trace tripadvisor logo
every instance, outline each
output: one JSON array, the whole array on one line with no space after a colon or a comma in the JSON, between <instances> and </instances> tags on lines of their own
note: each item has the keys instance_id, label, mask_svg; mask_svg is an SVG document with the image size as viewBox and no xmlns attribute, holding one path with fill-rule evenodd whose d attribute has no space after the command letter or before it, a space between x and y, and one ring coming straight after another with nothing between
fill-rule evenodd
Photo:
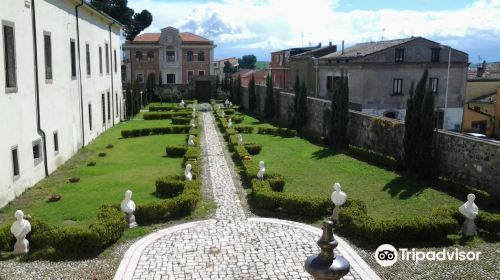
<instances>
[{"instance_id":1,"label":"tripadvisor logo","mask_svg":"<svg viewBox=\"0 0 500 280\"><path fill-rule=\"evenodd\" d=\"M378 264L385 267L391 266L399 260L404 261L412 261L417 262L426 260L429 261L443 261L447 260L464 261L478 261L482 252L476 251L462 251L457 248L453 250L445 249L437 251L421 251L414 249L400 248L399 250L389 244L384 244L379 246L375 252L374 257Z\"/></svg>"}]
</instances>

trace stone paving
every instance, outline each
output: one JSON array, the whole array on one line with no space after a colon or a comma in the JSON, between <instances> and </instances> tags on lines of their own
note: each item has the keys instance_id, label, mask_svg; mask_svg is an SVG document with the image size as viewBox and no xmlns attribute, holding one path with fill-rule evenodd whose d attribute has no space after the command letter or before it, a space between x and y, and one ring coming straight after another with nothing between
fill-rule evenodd
<instances>
[{"instance_id":1,"label":"stone paving","mask_svg":"<svg viewBox=\"0 0 500 280\"><path fill-rule=\"evenodd\" d=\"M209 113L202 113L202 120L204 131L202 146L205 155L208 159L204 167L209 169L209 182L212 187L214 198L218 206L214 219L184 224L164 229L150 235L136 242L126 253L115 276L115 279L313 279L305 271L303 265L306 257L319 251L316 242L321 234L321 229L298 223L274 219L254 218L247 218L238 198L229 167L224 154L223 144L214 124L214 117ZM346 242L338 238L339 245L334 253L344 256L351 264L351 272L343 279L380 279L373 271L350 247Z\"/></svg>"}]
</instances>

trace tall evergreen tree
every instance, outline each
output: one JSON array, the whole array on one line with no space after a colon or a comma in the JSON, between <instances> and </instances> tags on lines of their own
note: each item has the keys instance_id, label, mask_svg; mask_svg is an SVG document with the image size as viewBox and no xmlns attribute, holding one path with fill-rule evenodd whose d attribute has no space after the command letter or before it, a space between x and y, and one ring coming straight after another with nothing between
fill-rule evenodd
<instances>
[{"instance_id":1,"label":"tall evergreen tree","mask_svg":"<svg viewBox=\"0 0 500 280\"><path fill-rule=\"evenodd\" d=\"M413 157L415 153L415 147L416 143L414 135L414 131L413 127L414 121L412 113L413 113L414 91L414 82L412 82L411 85L408 98L406 104L405 127L403 143L404 143L404 160L405 166L410 166L413 161Z\"/></svg>"},{"instance_id":2,"label":"tall evergreen tree","mask_svg":"<svg viewBox=\"0 0 500 280\"><path fill-rule=\"evenodd\" d=\"M349 100L348 93L349 95L348 78L346 75L342 74L338 83L334 91L331 106L331 122L330 137L332 146L336 148L344 149L348 147L347 127L348 125L348 104Z\"/></svg>"},{"instance_id":3,"label":"tall evergreen tree","mask_svg":"<svg viewBox=\"0 0 500 280\"><path fill-rule=\"evenodd\" d=\"M299 109L298 108L300 97L300 80L298 75L296 75L294 86L294 110L293 125L297 130L299 121L298 111Z\"/></svg>"},{"instance_id":4,"label":"tall evergreen tree","mask_svg":"<svg viewBox=\"0 0 500 280\"><path fill-rule=\"evenodd\" d=\"M273 88L272 79L270 75L268 74L266 78L266 91L265 108L264 113L266 117L271 121L274 116L274 103Z\"/></svg>"},{"instance_id":5,"label":"tall evergreen tree","mask_svg":"<svg viewBox=\"0 0 500 280\"><path fill-rule=\"evenodd\" d=\"M150 102L152 102L156 86L156 77L154 73L150 73L148 76L146 83L146 98L143 98L143 106L145 106Z\"/></svg>"},{"instance_id":6,"label":"tall evergreen tree","mask_svg":"<svg viewBox=\"0 0 500 280\"><path fill-rule=\"evenodd\" d=\"M405 145L405 161L407 167L415 171L416 167L417 149L416 149L421 128L421 121L422 105L424 97L426 91L426 87L428 74L428 70L426 69L423 74L416 86L412 96L411 109L410 111L407 107L406 115L407 113L408 122L405 121L405 137L403 141Z\"/></svg>"},{"instance_id":7,"label":"tall evergreen tree","mask_svg":"<svg viewBox=\"0 0 500 280\"><path fill-rule=\"evenodd\" d=\"M251 112L253 112L255 110L256 102L255 83L254 75L252 74L248 89L249 99L249 106L248 110Z\"/></svg>"},{"instance_id":8,"label":"tall evergreen tree","mask_svg":"<svg viewBox=\"0 0 500 280\"><path fill-rule=\"evenodd\" d=\"M163 85L162 76L161 72L160 71L158 82L158 87L161 87Z\"/></svg>"},{"instance_id":9,"label":"tall evergreen tree","mask_svg":"<svg viewBox=\"0 0 500 280\"><path fill-rule=\"evenodd\" d=\"M430 89L425 91L420 114L420 132L419 132L416 150L416 170L421 177L428 178L433 178L436 173L436 169L434 163L434 149L433 145L434 133L434 95Z\"/></svg>"},{"instance_id":10,"label":"tall evergreen tree","mask_svg":"<svg viewBox=\"0 0 500 280\"><path fill-rule=\"evenodd\" d=\"M126 91L126 104L125 102L126 108L126 115L127 119L130 119L131 115L132 117L133 107L133 101L132 94L129 86L128 88L127 86Z\"/></svg>"},{"instance_id":11,"label":"tall evergreen tree","mask_svg":"<svg viewBox=\"0 0 500 280\"><path fill-rule=\"evenodd\" d=\"M298 90L295 90L298 92L298 96L296 98L296 113L295 111L296 119L296 130L299 131L303 128L306 122L307 106L307 91L304 80L300 85Z\"/></svg>"},{"instance_id":12,"label":"tall evergreen tree","mask_svg":"<svg viewBox=\"0 0 500 280\"><path fill-rule=\"evenodd\" d=\"M231 77L229 81L229 89L230 101L234 103L234 84L235 82L233 78Z\"/></svg>"},{"instance_id":13,"label":"tall evergreen tree","mask_svg":"<svg viewBox=\"0 0 500 280\"><path fill-rule=\"evenodd\" d=\"M241 77L239 74L236 82L235 85L235 103L241 105L241 91L242 93L241 84Z\"/></svg>"}]
</instances>

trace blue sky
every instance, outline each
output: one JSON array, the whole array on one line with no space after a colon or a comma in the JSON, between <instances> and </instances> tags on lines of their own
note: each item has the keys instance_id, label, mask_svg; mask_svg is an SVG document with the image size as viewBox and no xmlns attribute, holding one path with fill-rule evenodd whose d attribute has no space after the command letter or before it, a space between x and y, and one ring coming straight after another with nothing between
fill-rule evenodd
<instances>
[{"instance_id":1,"label":"blue sky","mask_svg":"<svg viewBox=\"0 0 500 280\"><path fill-rule=\"evenodd\" d=\"M190 0L186 1L174 0L129 0L129 5L136 10L148 9L153 15L153 23L145 32L158 32L163 27L172 26L207 37L216 43L215 59L235 56L240 57L246 54L255 54L259 60L269 60L269 53L276 50L331 42L340 46L342 41L348 46L361 42L420 36L451 46L469 54L469 61L475 63L480 60L500 61L500 0L401 0L397 1L381 0L309 0L305 1L285 0L228 0L206 1Z\"/></svg>"}]
</instances>

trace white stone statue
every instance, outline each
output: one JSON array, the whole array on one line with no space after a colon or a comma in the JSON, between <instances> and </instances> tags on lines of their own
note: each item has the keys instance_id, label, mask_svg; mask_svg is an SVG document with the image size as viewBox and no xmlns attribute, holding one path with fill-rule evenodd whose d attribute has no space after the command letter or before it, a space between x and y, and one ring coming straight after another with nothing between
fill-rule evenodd
<instances>
[{"instance_id":1,"label":"white stone statue","mask_svg":"<svg viewBox=\"0 0 500 280\"><path fill-rule=\"evenodd\" d=\"M182 101L179 103L179 107L182 108L186 107L185 106L184 100L180 100Z\"/></svg>"},{"instance_id":2,"label":"white stone statue","mask_svg":"<svg viewBox=\"0 0 500 280\"><path fill-rule=\"evenodd\" d=\"M225 102L225 107L229 107L229 103L230 103L228 99L226 99Z\"/></svg>"},{"instance_id":3,"label":"white stone statue","mask_svg":"<svg viewBox=\"0 0 500 280\"><path fill-rule=\"evenodd\" d=\"M231 108L233 106L232 102L229 102L229 107Z\"/></svg>"},{"instance_id":4,"label":"white stone statue","mask_svg":"<svg viewBox=\"0 0 500 280\"><path fill-rule=\"evenodd\" d=\"M232 128L232 121L231 117L228 121L227 127L230 128Z\"/></svg>"},{"instance_id":5,"label":"white stone statue","mask_svg":"<svg viewBox=\"0 0 500 280\"><path fill-rule=\"evenodd\" d=\"M194 119L193 118L190 122L191 127L194 128L196 127L196 124Z\"/></svg>"},{"instance_id":6,"label":"white stone statue","mask_svg":"<svg viewBox=\"0 0 500 280\"><path fill-rule=\"evenodd\" d=\"M193 106L192 116L193 120L196 116L196 111L194 107Z\"/></svg>"},{"instance_id":7,"label":"white stone statue","mask_svg":"<svg viewBox=\"0 0 500 280\"><path fill-rule=\"evenodd\" d=\"M225 113L226 112L222 111L221 116L224 117L225 117Z\"/></svg>"},{"instance_id":8,"label":"white stone statue","mask_svg":"<svg viewBox=\"0 0 500 280\"><path fill-rule=\"evenodd\" d=\"M13 223L10 230L13 235L15 236L16 240L14 247L13 255L25 254L29 252L29 242L26 238L27 234L31 232L31 226L30 222L24 219L24 212L18 209L15 213L16 222Z\"/></svg>"},{"instance_id":9,"label":"white stone statue","mask_svg":"<svg viewBox=\"0 0 500 280\"><path fill-rule=\"evenodd\" d=\"M193 146L195 145L194 140L194 135L189 135L188 142L188 146Z\"/></svg>"},{"instance_id":10,"label":"white stone statue","mask_svg":"<svg viewBox=\"0 0 500 280\"><path fill-rule=\"evenodd\" d=\"M335 222L338 222L339 217L338 214L340 210L340 206L344 204L346 202L347 196L345 192L341 191L341 186L339 183L335 183L333 187L335 189L334 190L331 195L331 200L335 206L333 210L332 216L329 219Z\"/></svg>"},{"instance_id":11,"label":"white stone statue","mask_svg":"<svg viewBox=\"0 0 500 280\"><path fill-rule=\"evenodd\" d=\"M186 180L191 181L193 176L191 172L192 168L191 164L187 164L185 168L184 175Z\"/></svg>"},{"instance_id":12,"label":"white stone statue","mask_svg":"<svg viewBox=\"0 0 500 280\"><path fill-rule=\"evenodd\" d=\"M265 165L264 161L260 161L259 164L259 170L257 174L257 178L263 180L264 178L265 173L266 169L265 170Z\"/></svg>"},{"instance_id":13,"label":"white stone statue","mask_svg":"<svg viewBox=\"0 0 500 280\"><path fill-rule=\"evenodd\" d=\"M463 224L462 232L464 236L468 236L467 237L476 235L476 226L474 221L476 217L479 213L479 209L474 202L475 198L474 194L470 193L467 197L467 201L463 205L459 207L459 212L466 218Z\"/></svg>"},{"instance_id":14,"label":"white stone statue","mask_svg":"<svg viewBox=\"0 0 500 280\"><path fill-rule=\"evenodd\" d=\"M238 134L238 145L243 145L243 138L241 134Z\"/></svg>"},{"instance_id":15,"label":"white stone statue","mask_svg":"<svg viewBox=\"0 0 500 280\"><path fill-rule=\"evenodd\" d=\"M132 200L131 199L132 195L132 191L128 189L125 193L125 197L120 206L121 210L126 213L126 220L128 224L129 228L133 228L137 226L138 225L136 222L135 218L134 213L136 209L136 205L134 201Z\"/></svg>"}]
</instances>

